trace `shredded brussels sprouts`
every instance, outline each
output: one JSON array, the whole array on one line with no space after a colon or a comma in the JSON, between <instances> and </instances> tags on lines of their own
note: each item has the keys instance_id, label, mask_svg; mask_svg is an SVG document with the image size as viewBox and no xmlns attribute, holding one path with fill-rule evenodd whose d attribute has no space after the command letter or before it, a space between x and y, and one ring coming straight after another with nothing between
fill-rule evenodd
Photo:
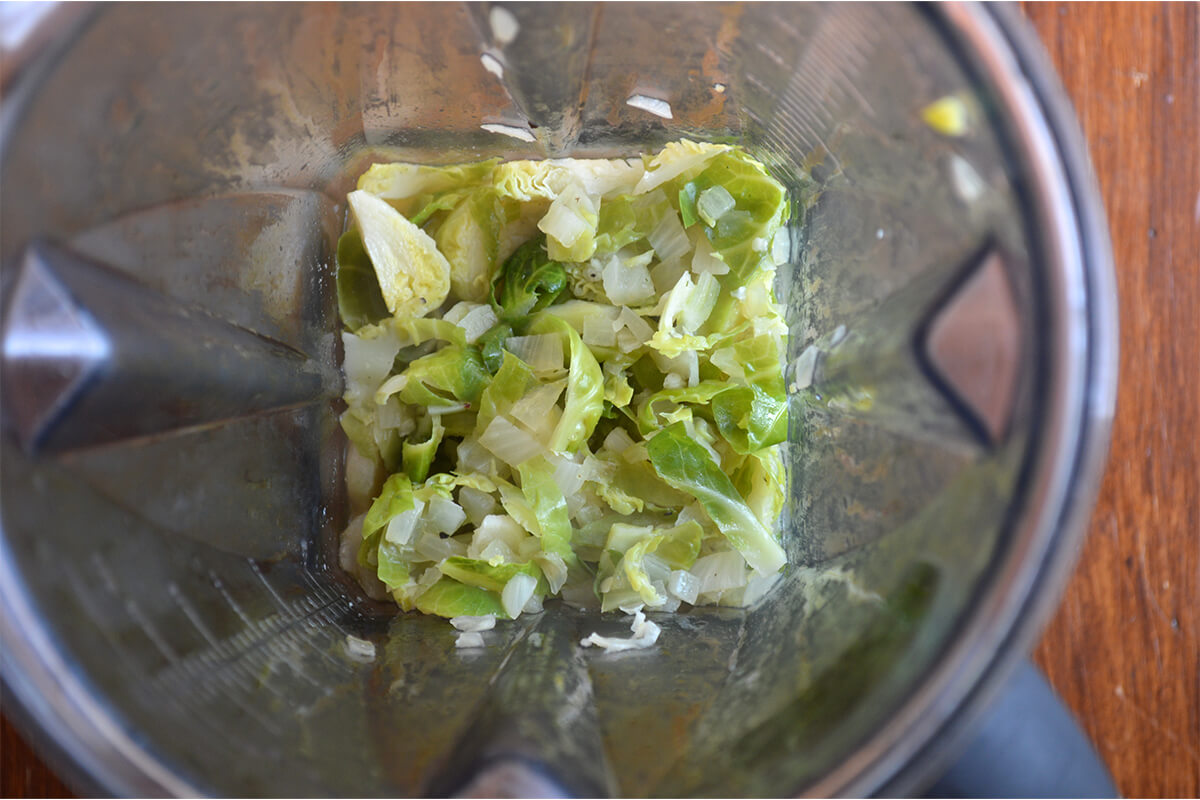
<instances>
[{"instance_id":1,"label":"shredded brussels sprouts","mask_svg":"<svg viewBox=\"0 0 1200 800\"><path fill-rule=\"evenodd\" d=\"M350 226L338 244L337 296L342 319L347 408L340 421L354 449L347 468L354 521L343 536L340 561L374 597L390 597L402 608L447 617L461 632L459 646L478 646L493 621L538 612L549 597L606 611L674 611L684 604L740 605L762 596L786 562L777 524L784 500L783 446L788 424L783 372L786 330L772 291L776 267L787 254L787 193L762 165L738 147L681 141L642 159L487 162L445 167L392 164L372 165L349 196ZM653 644L658 628L638 622L633 641L588 640L611 649Z\"/></svg>"}]
</instances>

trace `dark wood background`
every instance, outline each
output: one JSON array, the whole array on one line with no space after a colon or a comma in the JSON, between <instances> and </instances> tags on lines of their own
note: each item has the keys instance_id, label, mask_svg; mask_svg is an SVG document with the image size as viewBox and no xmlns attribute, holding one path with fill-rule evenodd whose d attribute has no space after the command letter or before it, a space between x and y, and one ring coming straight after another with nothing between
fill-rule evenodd
<instances>
[{"instance_id":1,"label":"dark wood background","mask_svg":"<svg viewBox=\"0 0 1200 800\"><path fill-rule=\"evenodd\" d=\"M1034 657L1096 744L1124 796L1200 797L1200 10L1200 4L1027 4L1022 6L1040 34L1077 110L1098 176L1112 232L1121 304L1121 383L1110 461L1079 567ZM0 730L0 797L48 797L68 793L5 719Z\"/></svg>"}]
</instances>

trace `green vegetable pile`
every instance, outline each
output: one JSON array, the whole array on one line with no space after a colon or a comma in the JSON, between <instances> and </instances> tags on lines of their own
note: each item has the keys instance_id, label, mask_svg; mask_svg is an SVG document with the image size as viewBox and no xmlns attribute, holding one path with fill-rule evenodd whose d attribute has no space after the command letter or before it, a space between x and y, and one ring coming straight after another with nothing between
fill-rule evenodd
<instances>
[{"instance_id":1,"label":"green vegetable pile","mask_svg":"<svg viewBox=\"0 0 1200 800\"><path fill-rule=\"evenodd\" d=\"M517 617L553 595L582 607L675 610L681 603L742 605L763 594L785 562L776 527L784 497L781 447L788 430L782 366L786 328L773 297L774 270L789 257L786 190L739 147L681 141L642 159L485 162L443 168L400 163L372 165L348 197L352 225L339 241L337 286L344 346L348 492L357 514L341 538L341 562L374 595L432 615Z\"/></svg>"}]
</instances>

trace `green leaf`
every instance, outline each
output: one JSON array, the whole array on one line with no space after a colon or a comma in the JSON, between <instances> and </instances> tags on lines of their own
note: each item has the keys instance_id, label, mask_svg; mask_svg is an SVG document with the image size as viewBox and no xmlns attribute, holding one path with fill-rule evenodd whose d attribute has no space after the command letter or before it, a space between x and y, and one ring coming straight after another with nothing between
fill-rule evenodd
<instances>
[{"instance_id":1,"label":"green leaf","mask_svg":"<svg viewBox=\"0 0 1200 800\"><path fill-rule=\"evenodd\" d=\"M362 242L375 270L382 296L389 311L394 315L424 316L439 307L446 298L450 288L450 265L438 249L433 239L380 198L360 190L349 193L347 200L362 236Z\"/></svg>"},{"instance_id":2,"label":"green leaf","mask_svg":"<svg viewBox=\"0 0 1200 800\"><path fill-rule=\"evenodd\" d=\"M486 183L490 183L493 170L501 159L493 158L484 161L446 166L436 166L405 163L388 163L374 164L359 178L356 188L393 202L406 201L414 198L423 199L422 205L445 192L467 189Z\"/></svg>"},{"instance_id":3,"label":"green leaf","mask_svg":"<svg viewBox=\"0 0 1200 800\"><path fill-rule=\"evenodd\" d=\"M439 566L443 574L465 585L478 587L498 594L502 592L508 581L518 574L528 575L538 581L537 593L544 595L548 590L547 582L538 566L533 563L508 563L493 565L483 560L455 556L443 560Z\"/></svg>"},{"instance_id":4,"label":"green leaf","mask_svg":"<svg viewBox=\"0 0 1200 800\"><path fill-rule=\"evenodd\" d=\"M702 446L689 438L683 424L675 423L654 436L646 445L649 457L657 472L668 484L695 497L724 536L757 572L766 576L777 572L787 561L782 549L748 506L730 480Z\"/></svg>"},{"instance_id":5,"label":"green leaf","mask_svg":"<svg viewBox=\"0 0 1200 800\"><path fill-rule=\"evenodd\" d=\"M521 488L527 502L535 514L541 533L542 548L545 552L560 555L569 566L575 559L571 544L572 529L565 498L553 477L553 470L543 456L538 456L523 463L518 467L521 483Z\"/></svg>"},{"instance_id":6,"label":"green leaf","mask_svg":"<svg viewBox=\"0 0 1200 800\"><path fill-rule=\"evenodd\" d=\"M787 440L788 412L786 400L781 396L774 396L756 385L733 387L719 393L712 400L713 416L719 431L736 452L743 454L755 452Z\"/></svg>"},{"instance_id":7,"label":"green leaf","mask_svg":"<svg viewBox=\"0 0 1200 800\"><path fill-rule=\"evenodd\" d=\"M340 237L337 246L337 290L339 313L346 328L354 332L365 325L376 323L390 316L382 295L374 269L357 230L349 230Z\"/></svg>"},{"instance_id":8,"label":"green leaf","mask_svg":"<svg viewBox=\"0 0 1200 800\"><path fill-rule=\"evenodd\" d=\"M583 262L592 257L596 248L595 237L599 220L599 198L589 194L579 183L571 181L551 203L546 214L538 223L538 229L547 235L547 249L550 257L558 261Z\"/></svg>"},{"instance_id":9,"label":"green leaf","mask_svg":"<svg viewBox=\"0 0 1200 800\"><path fill-rule=\"evenodd\" d=\"M477 340L476 344L480 351L485 366L490 374L495 375L503 363L505 350L504 346L507 339L514 334L513 327L506 323L499 323L490 329Z\"/></svg>"},{"instance_id":10,"label":"green leaf","mask_svg":"<svg viewBox=\"0 0 1200 800\"><path fill-rule=\"evenodd\" d=\"M489 285L493 278L494 266L498 250L498 238L501 221L497 219L494 206L496 198L491 189L482 189L469 194L462 198L438 228L435 237L439 249L449 262L451 291L460 299L475 302L486 302Z\"/></svg>"},{"instance_id":11,"label":"green leaf","mask_svg":"<svg viewBox=\"0 0 1200 800\"><path fill-rule=\"evenodd\" d=\"M698 221L697 200L698 191L694 182L688 181L679 191L678 195L680 216L685 228L689 228Z\"/></svg>"},{"instance_id":12,"label":"green leaf","mask_svg":"<svg viewBox=\"0 0 1200 800\"><path fill-rule=\"evenodd\" d=\"M558 301L567 292L567 274L562 264L551 260L547 254L545 237L541 236L522 245L507 259L492 281L492 304L501 318L511 322L520 321Z\"/></svg>"},{"instance_id":13,"label":"green leaf","mask_svg":"<svg viewBox=\"0 0 1200 800\"><path fill-rule=\"evenodd\" d=\"M775 529L784 503L785 470L780 448L773 448L748 455L743 463L735 469L732 477L734 485L761 522L770 529Z\"/></svg>"},{"instance_id":14,"label":"green leaf","mask_svg":"<svg viewBox=\"0 0 1200 800\"><path fill-rule=\"evenodd\" d=\"M506 351L502 355L502 365L480 396L475 432L480 437L497 415L506 413L531 389L540 384L531 369L517 357Z\"/></svg>"},{"instance_id":15,"label":"green leaf","mask_svg":"<svg viewBox=\"0 0 1200 800\"><path fill-rule=\"evenodd\" d=\"M715 397L729 389L730 385L728 381L702 381L695 386L675 389L666 389L653 393L639 404L637 416L638 427L643 436L649 436L663 427L663 422L658 416L662 405L681 405L686 403L701 407L707 407Z\"/></svg>"},{"instance_id":16,"label":"green leaf","mask_svg":"<svg viewBox=\"0 0 1200 800\"><path fill-rule=\"evenodd\" d=\"M363 522L363 537L358 556L359 563L365 566L369 564L368 556L376 546L385 528L391 520L402 513L413 510L415 506L411 480L404 474L398 473L390 476L385 482L379 494L365 515Z\"/></svg>"},{"instance_id":17,"label":"green leaf","mask_svg":"<svg viewBox=\"0 0 1200 800\"><path fill-rule=\"evenodd\" d=\"M604 410L604 381L601 367L575 330L562 319L543 313L531 325L530 332L536 334L557 332L566 337L570 353L567 392L563 413L550 440L550 449L557 452L573 452L589 438Z\"/></svg>"},{"instance_id":18,"label":"green leaf","mask_svg":"<svg viewBox=\"0 0 1200 800\"><path fill-rule=\"evenodd\" d=\"M600 257L614 253L621 248L643 238L645 234L638 229L638 219L633 196L621 195L601 203L595 240L595 248L594 257Z\"/></svg>"},{"instance_id":19,"label":"green leaf","mask_svg":"<svg viewBox=\"0 0 1200 800\"><path fill-rule=\"evenodd\" d=\"M473 407L478 403L490 377L478 349L471 346L451 345L414 361L401 373L407 380L397 394L404 403L426 406L442 406L468 402Z\"/></svg>"},{"instance_id":20,"label":"green leaf","mask_svg":"<svg viewBox=\"0 0 1200 800\"><path fill-rule=\"evenodd\" d=\"M498 594L475 586L469 586L447 577L442 577L417 599L416 608L424 613L449 618L460 616L475 616L494 615L499 618L508 619Z\"/></svg>"},{"instance_id":21,"label":"green leaf","mask_svg":"<svg viewBox=\"0 0 1200 800\"><path fill-rule=\"evenodd\" d=\"M411 571L406 550L382 538L379 543L377 554L377 577L391 590L395 590L405 586L410 581Z\"/></svg>"},{"instance_id":22,"label":"green leaf","mask_svg":"<svg viewBox=\"0 0 1200 800\"><path fill-rule=\"evenodd\" d=\"M404 441L402 448L402 456L403 470L413 482L419 483L425 480L435 455L445 433L445 428L435 416L429 437L425 442L414 442Z\"/></svg>"},{"instance_id":23,"label":"green leaf","mask_svg":"<svg viewBox=\"0 0 1200 800\"><path fill-rule=\"evenodd\" d=\"M739 149L733 149L716 155L695 179L696 188L701 194L712 187L720 187L731 195L735 203L735 210L727 212L717 221L717 225L706 229L716 254L729 265L731 273L743 283L764 260L773 269L766 251L754 249L754 241L759 238L769 243L781 226L787 215L786 191L782 185L767 173L761 164Z\"/></svg>"}]
</instances>

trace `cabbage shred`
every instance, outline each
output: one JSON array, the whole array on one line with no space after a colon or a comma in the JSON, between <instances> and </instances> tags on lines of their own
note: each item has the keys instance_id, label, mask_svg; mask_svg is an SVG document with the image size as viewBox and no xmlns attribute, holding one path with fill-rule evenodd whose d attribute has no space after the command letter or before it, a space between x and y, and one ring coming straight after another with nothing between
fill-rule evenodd
<instances>
[{"instance_id":1,"label":"cabbage shred","mask_svg":"<svg viewBox=\"0 0 1200 800\"><path fill-rule=\"evenodd\" d=\"M550 596L584 608L675 610L683 604L739 605L758 596L786 562L777 527L784 496L783 444L787 434L787 408L782 369L786 328L772 293L777 260L788 253L786 191L759 162L737 147L681 141L642 159L486 162L445 167L377 163L364 174L349 197L350 225L338 245L338 297L344 347L348 493L357 513L342 538L341 562L373 596L392 599L402 608L450 618L505 619L539 611Z\"/></svg>"}]
</instances>

